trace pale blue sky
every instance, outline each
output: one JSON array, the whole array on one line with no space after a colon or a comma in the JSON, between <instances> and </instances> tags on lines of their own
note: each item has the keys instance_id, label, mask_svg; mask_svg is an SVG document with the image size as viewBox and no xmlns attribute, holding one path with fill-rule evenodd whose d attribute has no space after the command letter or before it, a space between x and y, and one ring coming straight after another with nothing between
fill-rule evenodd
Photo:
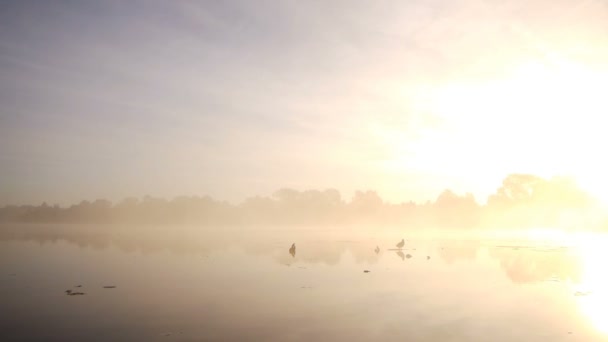
<instances>
[{"instance_id":1,"label":"pale blue sky","mask_svg":"<svg viewBox=\"0 0 608 342\"><path fill-rule=\"evenodd\" d=\"M544 1L363 1L142 1L73 1L5 1L0 4L0 205L47 202L65 204L103 197L115 201L127 196L152 196L205 195L235 201L254 194L268 194L280 187L340 189L346 198L356 189L374 189L391 202L434 199L442 188L473 192L481 198L494 190L508 171L565 172L557 161L535 166L529 145L516 147L495 141L506 139L498 123L529 119L530 113L492 115L493 104L470 111L475 94L454 110L440 107L446 85L484 87L485 82L508 77L521 63L544 61L553 56L602 71L607 62L608 7L602 2ZM501 99L503 87L489 96ZM495 157L501 152L523 157ZM543 122L546 112L535 123Z\"/></svg>"}]
</instances>

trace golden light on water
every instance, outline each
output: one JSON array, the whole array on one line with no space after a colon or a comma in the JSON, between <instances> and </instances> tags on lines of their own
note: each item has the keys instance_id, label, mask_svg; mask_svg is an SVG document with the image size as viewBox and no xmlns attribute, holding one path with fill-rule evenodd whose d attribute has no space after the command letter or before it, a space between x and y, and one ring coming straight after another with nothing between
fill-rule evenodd
<instances>
[{"instance_id":1,"label":"golden light on water","mask_svg":"<svg viewBox=\"0 0 608 342\"><path fill-rule=\"evenodd\" d=\"M556 229L546 228L531 228L526 231L526 239L536 242L540 242L548 244L557 245L562 245L568 242L568 235L565 231Z\"/></svg>"},{"instance_id":2,"label":"golden light on water","mask_svg":"<svg viewBox=\"0 0 608 342\"><path fill-rule=\"evenodd\" d=\"M578 239L578 245L580 256L582 263L582 278L580 284L574 289L580 311L597 330L604 334L608 335L608 291L608 275L605 262L608 257L608 250L606 247L606 238L595 235L587 235Z\"/></svg>"}]
</instances>

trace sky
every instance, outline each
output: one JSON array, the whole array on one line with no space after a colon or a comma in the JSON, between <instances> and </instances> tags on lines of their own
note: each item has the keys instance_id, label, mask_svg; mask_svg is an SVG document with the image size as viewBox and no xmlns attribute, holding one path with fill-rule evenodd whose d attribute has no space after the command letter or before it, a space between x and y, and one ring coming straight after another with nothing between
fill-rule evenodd
<instances>
[{"instance_id":1,"label":"sky","mask_svg":"<svg viewBox=\"0 0 608 342\"><path fill-rule=\"evenodd\" d=\"M208 195L235 203L251 195L267 195L284 186L301 190L338 188L346 199L356 190L376 190L388 202L434 200L443 189L473 193L482 203L508 173L521 172L544 176L571 175L596 194L608 194L607 168L601 158L608 139L602 123L608 112L602 89L608 89L608 1L541 0L537 1L468 0L202 1L181 0L33 1L0 1L0 204L76 203L84 199L106 198L115 202L127 196L152 196L170 198L182 195Z\"/></svg>"}]
</instances>

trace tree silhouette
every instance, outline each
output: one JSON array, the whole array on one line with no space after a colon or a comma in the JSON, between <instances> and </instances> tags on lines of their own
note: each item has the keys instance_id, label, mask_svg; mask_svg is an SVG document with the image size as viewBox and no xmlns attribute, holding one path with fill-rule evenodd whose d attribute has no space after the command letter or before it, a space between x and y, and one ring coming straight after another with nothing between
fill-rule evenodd
<instances>
[{"instance_id":1,"label":"tree silhouette","mask_svg":"<svg viewBox=\"0 0 608 342\"><path fill-rule=\"evenodd\" d=\"M350 202L343 200L339 191L334 189L300 191L288 188L279 189L270 196L251 197L237 205L219 201L210 197L182 196L169 200L147 196L141 199L130 197L114 205L106 200L84 201L66 208L49 205L45 202L38 206L7 206L0 209L0 221L5 222L117 223L170 224L194 224L218 226L233 225L303 225L307 226L341 224L370 224L378 227L385 224L407 228L421 229L426 227L455 228L489 227L494 228L522 228L530 226L561 226L567 221L570 226L586 224L585 218L591 210L595 210L595 201L571 179L557 176L549 180L530 174L511 174L506 177L495 193L489 196L486 205L479 205L472 194L459 195L448 189L444 190L435 200L420 204L412 202L397 204L386 203L375 191L356 191ZM606 216L593 222L608 222Z\"/></svg>"}]
</instances>

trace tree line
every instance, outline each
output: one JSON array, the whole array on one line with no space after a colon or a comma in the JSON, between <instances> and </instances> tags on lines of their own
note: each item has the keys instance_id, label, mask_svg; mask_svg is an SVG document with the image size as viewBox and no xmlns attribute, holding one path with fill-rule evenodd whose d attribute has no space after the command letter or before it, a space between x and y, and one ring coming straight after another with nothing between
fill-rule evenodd
<instances>
[{"instance_id":1,"label":"tree line","mask_svg":"<svg viewBox=\"0 0 608 342\"><path fill-rule=\"evenodd\" d=\"M349 201L343 199L339 191L334 189L300 191L293 189L283 188L268 196L257 196L248 198L238 205L216 200L208 196L179 197L169 200L147 196L140 198L127 198L115 204L105 200L85 201L66 207L44 203L40 205L6 206L0 209L0 222L56 223L107 223L181 224L226 225L304 225L333 224L375 224L398 225L405 224L418 227L437 227L476 228L490 226L497 228L539 226L604 226L604 216L597 213L597 200L578 187L572 179L557 177L546 179L531 174L509 174L484 204L479 204L471 193L458 194L446 188L435 200L422 203L407 202L397 204L387 203L374 191L357 191Z\"/></svg>"}]
</instances>

